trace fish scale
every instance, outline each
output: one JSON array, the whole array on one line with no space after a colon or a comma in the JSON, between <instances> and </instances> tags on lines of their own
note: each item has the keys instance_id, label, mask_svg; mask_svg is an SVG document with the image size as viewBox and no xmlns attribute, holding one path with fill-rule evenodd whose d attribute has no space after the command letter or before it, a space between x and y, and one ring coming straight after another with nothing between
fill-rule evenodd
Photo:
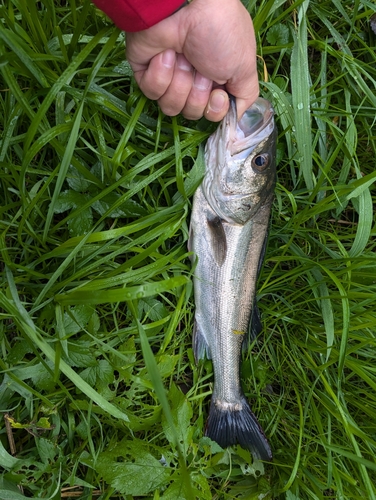
<instances>
[{"instance_id":1,"label":"fish scale","mask_svg":"<svg viewBox=\"0 0 376 500\"><path fill-rule=\"evenodd\" d=\"M237 125L235 100L231 99L230 112L208 142L205 155L207 175L195 194L191 218L189 247L197 261L194 276L194 288L196 309L193 344L196 360L206 357L212 359L214 375L214 387L206 431L207 435L224 447L238 443L252 452L254 457L269 461L273 458L270 446L242 391L240 377L241 350L255 302L256 284L266 242L275 181L275 154L276 132L270 102L260 98L245 114L249 128L241 123ZM252 127L253 117L257 127ZM248 137L243 129L250 132ZM239 138L242 143L239 148Z\"/></svg>"}]
</instances>

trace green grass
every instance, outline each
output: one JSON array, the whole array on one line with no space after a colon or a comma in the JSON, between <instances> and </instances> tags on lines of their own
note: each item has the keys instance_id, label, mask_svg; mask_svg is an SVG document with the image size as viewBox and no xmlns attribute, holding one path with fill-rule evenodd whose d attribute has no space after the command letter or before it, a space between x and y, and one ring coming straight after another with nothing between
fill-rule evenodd
<instances>
[{"instance_id":1,"label":"green grass","mask_svg":"<svg viewBox=\"0 0 376 500\"><path fill-rule=\"evenodd\" d=\"M0 6L0 372L0 499L209 499L376 499L376 314L375 310L376 274L374 205L376 174L376 37L368 22L376 7L371 1L245 1L254 18L257 35L261 92L274 103L279 131L277 187L265 264L259 283L259 300L264 330L262 338L245 353L242 371L245 391L270 440L275 456L273 464L252 463L249 453L239 448L223 450L203 435L212 385L211 362L194 365L191 343L193 313L192 271L186 247L192 196L203 175L202 145L215 126L202 121L195 123L165 117L137 89L124 56L124 36L89 2L10 0Z\"/></svg>"}]
</instances>

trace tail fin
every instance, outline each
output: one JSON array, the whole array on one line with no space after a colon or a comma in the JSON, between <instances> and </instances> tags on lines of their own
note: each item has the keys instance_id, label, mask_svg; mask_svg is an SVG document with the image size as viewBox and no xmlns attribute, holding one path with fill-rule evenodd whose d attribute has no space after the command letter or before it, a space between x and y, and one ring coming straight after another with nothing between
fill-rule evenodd
<instances>
[{"instance_id":1,"label":"tail fin","mask_svg":"<svg viewBox=\"0 0 376 500\"><path fill-rule=\"evenodd\" d=\"M206 435L219 444L223 448L237 444L250 451L255 459L260 459L266 461L272 461L272 452L270 446L260 425L245 398L243 398L240 404L230 406L227 402L222 408L220 402L212 400L206 428Z\"/></svg>"}]
</instances>

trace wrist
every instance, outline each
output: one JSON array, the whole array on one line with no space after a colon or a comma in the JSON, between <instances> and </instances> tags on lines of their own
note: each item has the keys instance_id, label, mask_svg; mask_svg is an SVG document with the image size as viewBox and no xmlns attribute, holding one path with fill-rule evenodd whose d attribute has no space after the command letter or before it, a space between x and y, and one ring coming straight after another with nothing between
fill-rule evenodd
<instances>
[{"instance_id":1,"label":"wrist","mask_svg":"<svg viewBox=\"0 0 376 500\"><path fill-rule=\"evenodd\" d=\"M183 8L189 5L193 0L184 0L184 1L171 15L175 14L177 12Z\"/></svg>"}]
</instances>

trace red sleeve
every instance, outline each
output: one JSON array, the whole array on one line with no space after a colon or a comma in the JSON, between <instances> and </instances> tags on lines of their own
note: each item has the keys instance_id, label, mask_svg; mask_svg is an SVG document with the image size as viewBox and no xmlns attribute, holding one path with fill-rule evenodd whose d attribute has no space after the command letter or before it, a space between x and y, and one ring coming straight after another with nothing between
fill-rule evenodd
<instances>
[{"instance_id":1,"label":"red sleeve","mask_svg":"<svg viewBox=\"0 0 376 500\"><path fill-rule=\"evenodd\" d=\"M93 0L97 7L106 13L118 27L125 31L132 32L144 30L150 27L174 13L184 2L184 0Z\"/></svg>"}]
</instances>

